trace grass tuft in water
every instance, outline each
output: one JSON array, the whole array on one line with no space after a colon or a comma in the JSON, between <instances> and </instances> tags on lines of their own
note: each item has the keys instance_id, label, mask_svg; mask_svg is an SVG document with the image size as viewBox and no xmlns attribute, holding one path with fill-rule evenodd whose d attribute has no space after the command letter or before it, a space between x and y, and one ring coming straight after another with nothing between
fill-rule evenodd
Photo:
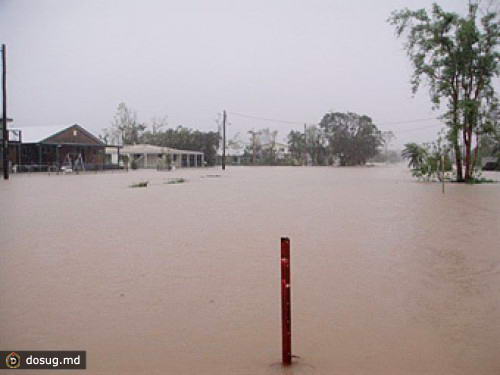
<instances>
[{"instance_id":1,"label":"grass tuft in water","mask_svg":"<svg viewBox=\"0 0 500 375\"><path fill-rule=\"evenodd\" d=\"M166 181L165 184L180 184L186 182L187 180L183 178L171 178Z\"/></svg>"},{"instance_id":2,"label":"grass tuft in water","mask_svg":"<svg viewBox=\"0 0 500 375\"><path fill-rule=\"evenodd\" d=\"M483 184L494 183L498 183L497 181L483 177L476 177L466 182L469 184Z\"/></svg>"},{"instance_id":3,"label":"grass tuft in water","mask_svg":"<svg viewBox=\"0 0 500 375\"><path fill-rule=\"evenodd\" d=\"M129 186L130 188L134 188L147 187L149 183L149 181L144 181L136 183L135 183Z\"/></svg>"}]
</instances>

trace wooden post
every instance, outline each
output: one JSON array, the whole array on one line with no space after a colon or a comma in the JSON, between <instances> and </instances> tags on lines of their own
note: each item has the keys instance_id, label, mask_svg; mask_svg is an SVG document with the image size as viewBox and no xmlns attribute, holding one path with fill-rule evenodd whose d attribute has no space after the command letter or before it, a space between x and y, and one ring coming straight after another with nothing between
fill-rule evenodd
<instances>
[{"instance_id":1,"label":"wooden post","mask_svg":"<svg viewBox=\"0 0 500 375\"><path fill-rule=\"evenodd\" d=\"M282 318L282 359L283 365L290 365L292 356L291 341L291 295L290 272L290 240L285 237L281 237L281 296Z\"/></svg>"},{"instance_id":2,"label":"wooden post","mask_svg":"<svg viewBox=\"0 0 500 375\"><path fill-rule=\"evenodd\" d=\"M226 154L226 112L224 109L223 114L223 145L222 164L222 170L225 170Z\"/></svg>"},{"instance_id":3,"label":"wooden post","mask_svg":"<svg viewBox=\"0 0 500 375\"><path fill-rule=\"evenodd\" d=\"M3 176L5 180L9 179L9 165L8 140L9 136L7 126L7 109L6 86L6 48L5 44L2 44L2 83L3 105L3 123L2 121L3 129Z\"/></svg>"}]
</instances>

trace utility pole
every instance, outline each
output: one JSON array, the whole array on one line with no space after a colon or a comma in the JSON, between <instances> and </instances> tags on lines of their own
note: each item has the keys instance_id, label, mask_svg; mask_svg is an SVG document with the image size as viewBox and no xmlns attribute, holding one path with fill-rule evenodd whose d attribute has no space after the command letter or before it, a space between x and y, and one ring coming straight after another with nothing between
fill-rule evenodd
<instances>
[{"instance_id":1,"label":"utility pole","mask_svg":"<svg viewBox=\"0 0 500 375\"><path fill-rule=\"evenodd\" d=\"M3 106L3 116L2 120L3 128L3 176L5 180L9 179L8 146L8 140L7 117L7 112L6 89L6 48L5 44L2 44L2 79Z\"/></svg>"},{"instance_id":2,"label":"utility pole","mask_svg":"<svg viewBox=\"0 0 500 375\"><path fill-rule=\"evenodd\" d=\"M226 119L227 115L225 109L223 112L223 145L222 164L222 170L225 170L226 154Z\"/></svg>"}]
</instances>

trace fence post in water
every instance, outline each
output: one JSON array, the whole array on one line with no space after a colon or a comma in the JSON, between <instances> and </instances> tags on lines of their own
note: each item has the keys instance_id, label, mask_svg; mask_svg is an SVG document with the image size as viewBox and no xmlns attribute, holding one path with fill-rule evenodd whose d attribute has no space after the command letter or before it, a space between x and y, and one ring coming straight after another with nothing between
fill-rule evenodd
<instances>
[{"instance_id":1,"label":"fence post in water","mask_svg":"<svg viewBox=\"0 0 500 375\"><path fill-rule=\"evenodd\" d=\"M282 359L283 365L290 365L292 357L291 350L291 295L290 272L290 240L286 237L281 237L281 290L282 324Z\"/></svg>"}]
</instances>

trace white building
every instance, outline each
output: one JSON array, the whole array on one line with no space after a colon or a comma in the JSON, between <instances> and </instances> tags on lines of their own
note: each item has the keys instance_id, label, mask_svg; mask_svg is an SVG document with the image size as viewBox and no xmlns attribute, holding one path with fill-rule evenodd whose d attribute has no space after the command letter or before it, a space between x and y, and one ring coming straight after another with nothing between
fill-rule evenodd
<instances>
[{"instance_id":1,"label":"white building","mask_svg":"<svg viewBox=\"0 0 500 375\"><path fill-rule=\"evenodd\" d=\"M226 159L226 163L230 165L239 165L242 163L242 159L244 154L244 150L243 147L239 148L226 147L225 153ZM217 163L221 165L222 159L222 154L223 152L221 147L217 151Z\"/></svg>"},{"instance_id":2,"label":"white building","mask_svg":"<svg viewBox=\"0 0 500 375\"><path fill-rule=\"evenodd\" d=\"M133 145L125 145L119 150L112 148L106 148L106 157L113 163L118 163L118 152L121 160L125 160L130 168L132 161L136 162L138 168L159 168L165 165L169 154L171 165L177 168L188 167L199 167L204 166L204 155L202 152L186 150L180 150L172 148L156 146L147 144L137 144Z\"/></svg>"}]
</instances>

